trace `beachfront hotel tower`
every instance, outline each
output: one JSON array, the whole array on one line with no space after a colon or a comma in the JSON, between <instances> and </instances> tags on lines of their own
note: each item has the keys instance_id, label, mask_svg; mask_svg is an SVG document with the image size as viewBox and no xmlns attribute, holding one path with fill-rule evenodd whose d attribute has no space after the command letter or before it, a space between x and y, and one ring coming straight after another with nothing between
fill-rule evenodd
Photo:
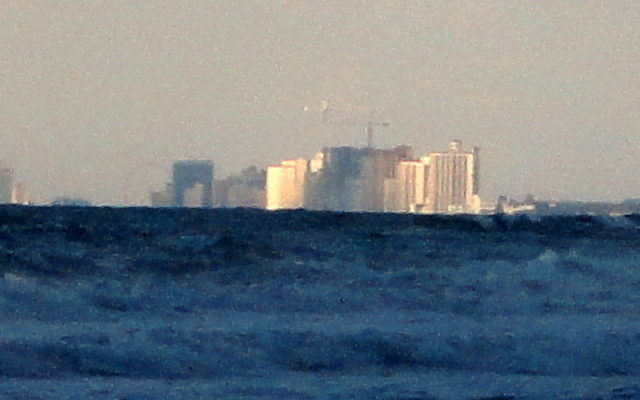
<instances>
[{"instance_id":1,"label":"beachfront hotel tower","mask_svg":"<svg viewBox=\"0 0 640 400\"><path fill-rule=\"evenodd\" d=\"M456 139L450 142L450 148L446 151L430 153L427 158L429 167L428 174L426 196L426 202L424 212L431 213L477 213L480 207L479 188L479 148L474 147L472 151L463 150L461 141Z\"/></svg>"}]
</instances>

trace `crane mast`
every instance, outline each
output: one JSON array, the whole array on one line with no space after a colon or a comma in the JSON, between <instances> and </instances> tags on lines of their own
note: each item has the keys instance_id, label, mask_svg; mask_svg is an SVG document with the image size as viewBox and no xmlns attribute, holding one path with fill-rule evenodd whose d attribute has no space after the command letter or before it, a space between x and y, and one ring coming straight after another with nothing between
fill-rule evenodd
<instances>
[{"instance_id":1,"label":"crane mast","mask_svg":"<svg viewBox=\"0 0 640 400\"><path fill-rule=\"evenodd\" d=\"M321 104L321 108L320 113L324 122L335 126L365 126L366 142L366 148L373 148L374 144L374 127L388 127L392 124L388 122L373 121L373 110L370 114L369 119L360 119L346 118L344 117L345 113L331 107L328 101L323 101ZM336 118L336 113L341 114L343 118ZM306 106L305 111L308 109Z\"/></svg>"},{"instance_id":2,"label":"crane mast","mask_svg":"<svg viewBox=\"0 0 640 400\"><path fill-rule=\"evenodd\" d=\"M391 126L389 122L376 122L369 120L367 123L365 130L366 134L367 144L367 148L373 148L374 146L373 134L374 132L374 126L387 127Z\"/></svg>"}]
</instances>

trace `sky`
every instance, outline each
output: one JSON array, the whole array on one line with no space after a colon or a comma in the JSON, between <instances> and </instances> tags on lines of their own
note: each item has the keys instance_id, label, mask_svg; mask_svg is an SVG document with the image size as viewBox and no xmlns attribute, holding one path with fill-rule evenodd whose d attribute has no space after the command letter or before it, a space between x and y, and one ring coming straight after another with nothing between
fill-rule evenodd
<instances>
[{"instance_id":1,"label":"sky","mask_svg":"<svg viewBox=\"0 0 640 400\"><path fill-rule=\"evenodd\" d=\"M3 0L0 4L0 158L15 169L17 178L26 184L35 203L45 203L59 196L83 197L97 204L148 203L148 194L170 180L171 164L175 159L206 158L214 161L218 179L252 165L263 168L287 158L310 157L323 146L365 145L364 127L326 123L321 116L322 103L355 121L371 118L392 123L375 131L375 142L380 148L409 143L417 155L445 149L450 138L461 138L467 147L481 147L482 197L490 202L502 194L519 198L530 192L540 199L618 200L640 197L640 4L635 0L528 0L422 1L315 0L91 0L73 1Z\"/></svg>"}]
</instances>

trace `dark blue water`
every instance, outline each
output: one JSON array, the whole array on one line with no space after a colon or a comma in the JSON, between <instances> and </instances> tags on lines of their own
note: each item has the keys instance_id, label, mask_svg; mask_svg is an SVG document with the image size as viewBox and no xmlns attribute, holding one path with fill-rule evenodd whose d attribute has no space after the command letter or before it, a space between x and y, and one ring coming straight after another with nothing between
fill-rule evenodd
<instances>
[{"instance_id":1,"label":"dark blue water","mask_svg":"<svg viewBox=\"0 0 640 400\"><path fill-rule=\"evenodd\" d=\"M596 216L568 217L442 216L334 213L295 211L22 207L0 207L0 398L131 398L493 399L621 399L640 398L640 216Z\"/></svg>"}]
</instances>

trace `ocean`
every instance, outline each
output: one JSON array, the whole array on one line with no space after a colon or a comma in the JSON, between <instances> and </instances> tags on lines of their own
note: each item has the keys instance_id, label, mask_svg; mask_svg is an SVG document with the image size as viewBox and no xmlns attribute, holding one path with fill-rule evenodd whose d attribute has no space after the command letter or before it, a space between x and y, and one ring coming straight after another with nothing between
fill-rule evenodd
<instances>
[{"instance_id":1,"label":"ocean","mask_svg":"<svg viewBox=\"0 0 640 400\"><path fill-rule=\"evenodd\" d=\"M0 399L405 399L590 399L640 399L640 216L452 216L318 212L298 210L274 212L250 209L181 209L1 206L0 211Z\"/></svg>"}]
</instances>

